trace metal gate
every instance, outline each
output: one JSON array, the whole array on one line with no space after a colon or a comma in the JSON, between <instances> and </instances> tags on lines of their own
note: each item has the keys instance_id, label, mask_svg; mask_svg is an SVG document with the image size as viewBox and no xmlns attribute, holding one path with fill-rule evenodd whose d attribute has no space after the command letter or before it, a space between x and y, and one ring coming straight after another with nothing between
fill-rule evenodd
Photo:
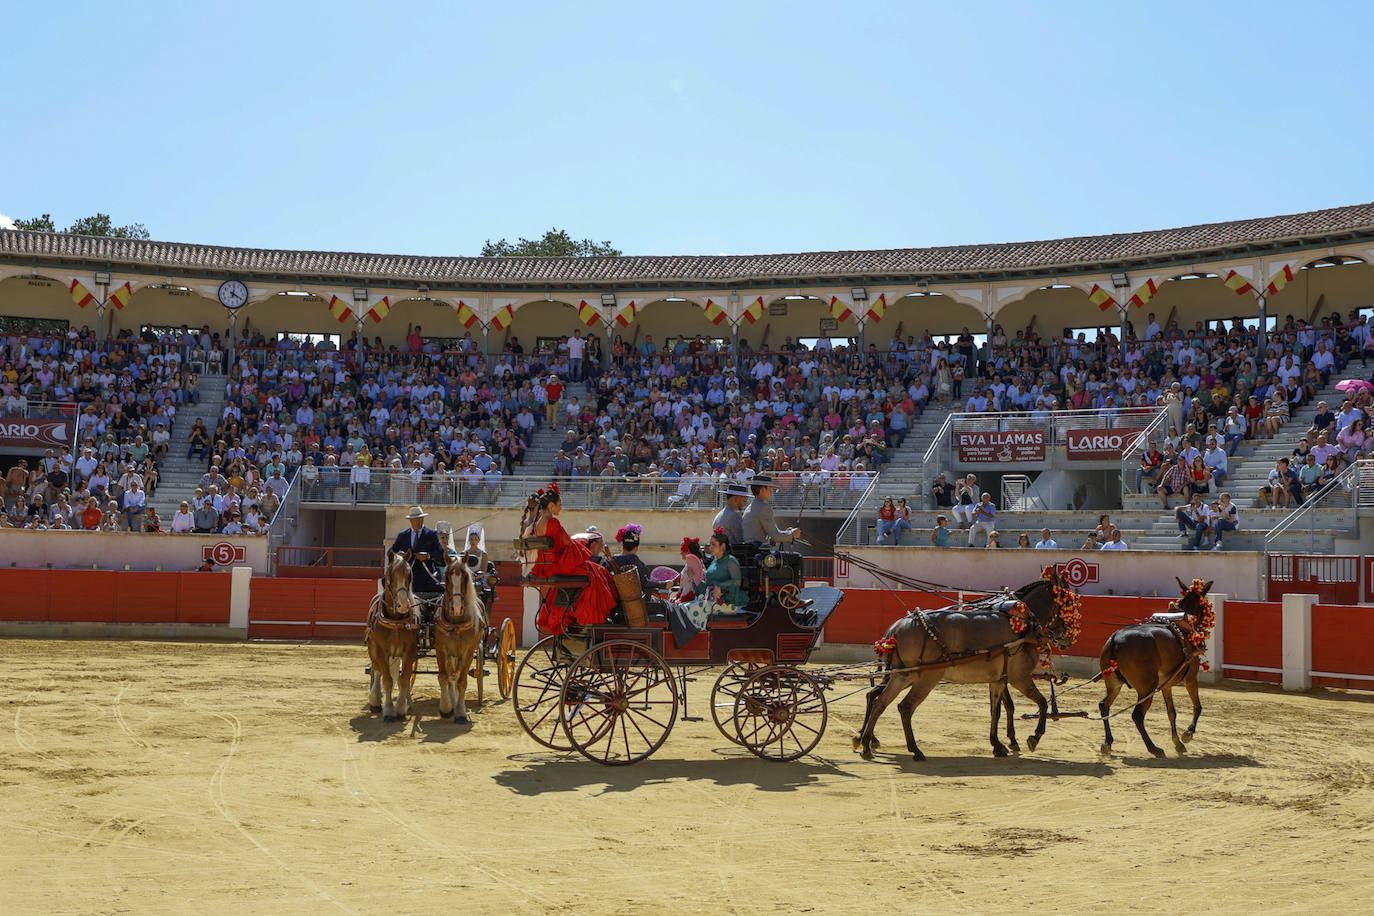
<instances>
[{"instance_id":1,"label":"metal gate","mask_svg":"<svg viewBox=\"0 0 1374 916\"><path fill-rule=\"evenodd\" d=\"M1356 604L1362 600L1361 556L1348 556L1269 554L1268 559L1267 591L1269 601L1281 601L1283 595L1292 593L1316 595L1321 603Z\"/></svg>"}]
</instances>

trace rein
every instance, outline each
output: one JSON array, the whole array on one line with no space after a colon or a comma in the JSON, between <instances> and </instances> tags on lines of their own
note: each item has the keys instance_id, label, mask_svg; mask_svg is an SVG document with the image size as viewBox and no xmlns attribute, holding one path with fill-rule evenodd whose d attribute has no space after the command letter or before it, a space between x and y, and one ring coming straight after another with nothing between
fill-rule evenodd
<instances>
[{"instance_id":1,"label":"rein","mask_svg":"<svg viewBox=\"0 0 1374 916\"><path fill-rule=\"evenodd\" d=\"M455 604L454 596L448 588L447 579L444 600L435 619L435 626L437 631L446 635L456 632L466 632L474 629L477 624L477 615L466 623L448 621L448 613Z\"/></svg>"}]
</instances>

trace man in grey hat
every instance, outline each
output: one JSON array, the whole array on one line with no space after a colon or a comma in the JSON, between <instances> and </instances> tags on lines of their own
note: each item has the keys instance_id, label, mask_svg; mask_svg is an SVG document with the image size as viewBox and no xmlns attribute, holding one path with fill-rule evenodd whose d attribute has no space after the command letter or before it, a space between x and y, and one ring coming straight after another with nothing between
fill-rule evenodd
<instances>
[{"instance_id":1,"label":"man in grey hat","mask_svg":"<svg viewBox=\"0 0 1374 916\"><path fill-rule=\"evenodd\" d=\"M764 475L754 475L750 485L754 498L742 515L743 537L744 542L763 543L769 542L778 543L791 542L799 536L801 530L794 528L784 530L778 528L771 505L772 483L771 477Z\"/></svg>"},{"instance_id":2,"label":"man in grey hat","mask_svg":"<svg viewBox=\"0 0 1374 916\"><path fill-rule=\"evenodd\" d=\"M749 490L745 485L736 481L730 481L724 489L725 505L714 518L711 529L722 528L733 544L743 543L743 519L741 511L745 506L749 495Z\"/></svg>"}]
</instances>

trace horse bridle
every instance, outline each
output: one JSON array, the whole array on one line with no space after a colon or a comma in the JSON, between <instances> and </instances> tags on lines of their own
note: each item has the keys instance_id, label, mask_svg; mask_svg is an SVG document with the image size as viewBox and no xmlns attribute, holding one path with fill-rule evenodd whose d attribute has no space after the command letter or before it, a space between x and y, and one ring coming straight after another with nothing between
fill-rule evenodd
<instances>
[{"instance_id":1,"label":"horse bridle","mask_svg":"<svg viewBox=\"0 0 1374 916\"><path fill-rule=\"evenodd\" d=\"M448 575L445 579L445 588L439 611L435 618L435 626L441 632L447 634L455 631L462 632L473 629L476 625L476 620L465 623L458 623L450 622L447 618L447 614L453 607L455 596L448 586ZM465 564L453 564L459 575L471 575Z\"/></svg>"}]
</instances>

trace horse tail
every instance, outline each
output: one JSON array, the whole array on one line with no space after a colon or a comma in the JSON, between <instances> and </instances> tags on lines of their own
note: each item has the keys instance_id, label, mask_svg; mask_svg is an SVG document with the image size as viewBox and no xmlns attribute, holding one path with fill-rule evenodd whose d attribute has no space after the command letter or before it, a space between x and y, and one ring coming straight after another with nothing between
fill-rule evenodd
<instances>
[{"instance_id":1,"label":"horse tail","mask_svg":"<svg viewBox=\"0 0 1374 916\"><path fill-rule=\"evenodd\" d=\"M1099 661L1101 670L1098 676L1104 680L1114 673L1126 687L1133 689L1120 667L1115 644L1116 634L1112 634L1104 646Z\"/></svg>"}]
</instances>

